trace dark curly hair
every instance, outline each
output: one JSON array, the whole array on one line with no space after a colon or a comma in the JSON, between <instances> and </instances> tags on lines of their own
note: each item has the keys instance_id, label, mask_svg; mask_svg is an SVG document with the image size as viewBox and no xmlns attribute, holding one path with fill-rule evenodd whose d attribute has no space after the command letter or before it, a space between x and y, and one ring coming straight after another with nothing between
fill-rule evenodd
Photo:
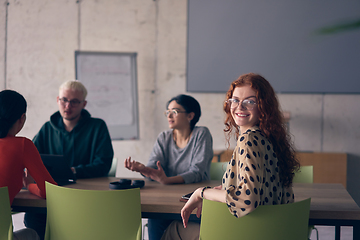
<instances>
[{"instance_id":1,"label":"dark curly hair","mask_svg":"<svg viewBox=\"0 0 360 240\"><path fill-rule=\"evenodd\" d=\"M238 79L232 82L226 96L226 100L232 97L235 88L238 87L248 85L256 92L257 105L260 113L259 122L259 129L263 132L273 145L275 153L276 153L278 158L280 171L280 179L285 187L289 187L292 183L294 172L298 170L301 165L295 155L295 151L285 124L283 118L275 92L270 84L266 79L259 75L254 73L249 73L240 76ZM225 125L225 129L227 144L229 145L231 136L235 134L236 138L240 136L239 129L232 117L229 105L225 100L223 107L226 114Z\"/></svg>"}]
</instances>

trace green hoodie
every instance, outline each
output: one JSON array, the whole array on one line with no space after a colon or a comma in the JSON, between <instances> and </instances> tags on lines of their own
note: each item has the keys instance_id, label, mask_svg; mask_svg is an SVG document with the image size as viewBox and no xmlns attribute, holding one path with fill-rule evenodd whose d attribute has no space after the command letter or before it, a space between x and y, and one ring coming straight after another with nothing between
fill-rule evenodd
<instances>
[{"instance_id":1,"label":"green hoodie","mask_svg":"<svg viewBox=\"0 0 360 240\"><path fill-rule=\"evenodd\" d=\"M81 113L81 118L77 124L71 132L67 132L64 127L63 120L59 112L54 113L50 118L50 121L46 122L34 138L33 141L38 150L42 154L50 154L63 155L68 162L70 167L75 167L77 178L89 178L106 176L108 173L112 163L113 155L114 155L110 136L106 124L102 119L92 118L88 111L83 109Z\"/></svg>"}]
</instances>

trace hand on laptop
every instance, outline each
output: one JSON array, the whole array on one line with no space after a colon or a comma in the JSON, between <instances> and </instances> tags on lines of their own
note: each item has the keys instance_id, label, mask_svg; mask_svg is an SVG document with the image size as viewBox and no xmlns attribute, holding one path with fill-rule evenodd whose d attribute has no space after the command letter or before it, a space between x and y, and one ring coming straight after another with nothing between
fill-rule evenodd
<instances>
[{"instance_id":1,"label":"hand on laptop","mask_svg":"<svg viewBox=\"0 0 360 240\"><path fill-rule=\"evenodd\" d=\"M26 188L28 188L28 185L32 183L35 183L34 179L31 176L28 172L26 168L24 171L23 178L23 186Z\"/></svg>"}]
</instances>

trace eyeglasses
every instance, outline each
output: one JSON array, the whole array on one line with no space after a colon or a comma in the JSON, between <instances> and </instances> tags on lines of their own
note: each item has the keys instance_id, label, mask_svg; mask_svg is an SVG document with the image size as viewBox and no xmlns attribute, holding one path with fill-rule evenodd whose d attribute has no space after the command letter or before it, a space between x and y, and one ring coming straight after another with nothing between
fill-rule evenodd
<instances>
[{"instance_id":1,"label":"eyeglasses","mask_svg":"<svg viewBox=\"0 0 360 240\"><path fill-rule=\"evenodd\" d=\"M245 99L242 101L241 101L237 99L229 98L226 102L230 107L231 108L237 108L241 102L241 106L246 109L249 110L253 110L256 104L257 104L254 100L250 99Z\"/></svg>"},{"instance_id":2,"label":"eyeglasses","mask_svg":"<svg viewBox=\"0 0 360 240\"><path fill-rule=\"evenodd\" d=\"M85 101L79 101L78 99L70 100L66 99L68 98L59 98L60 101L62 105L66 106L66 105L68 102L71 107L75 107L79 106L80 102L81 103Z\"/></svg>"},{"instance_id":3,"label":"eyeglasses","mask_svg":"<svg viewBox=\"0 0 360 240\"><path fill-rule=\"evenodd\" d=\"M186 113L186 111L181 111L174 109L172 110L166 110L164 113L164 114L167 118L169 114L173 114L176 118L179 113Z\"/></svg>"}]
</instances>

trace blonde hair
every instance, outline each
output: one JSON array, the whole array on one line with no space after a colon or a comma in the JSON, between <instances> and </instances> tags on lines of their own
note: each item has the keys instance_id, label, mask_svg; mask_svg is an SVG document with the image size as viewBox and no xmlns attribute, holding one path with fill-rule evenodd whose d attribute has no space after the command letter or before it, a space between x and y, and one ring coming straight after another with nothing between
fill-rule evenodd
<instances>
[{"instance_id":1,"label":"blonde hair","mask_svg":"<svg viewBox=\"0 0 360 240\"><path fill-rule=\"evenodd\" d=\"M87 95L87 90L83 84L80 81L76 80L69 80L71 81L67 81L62 84L61 85L59 88L59 92L64 89L68 89L75 90L79 91L83 93L84 101Z\"/></svg>"}]
</instances>

